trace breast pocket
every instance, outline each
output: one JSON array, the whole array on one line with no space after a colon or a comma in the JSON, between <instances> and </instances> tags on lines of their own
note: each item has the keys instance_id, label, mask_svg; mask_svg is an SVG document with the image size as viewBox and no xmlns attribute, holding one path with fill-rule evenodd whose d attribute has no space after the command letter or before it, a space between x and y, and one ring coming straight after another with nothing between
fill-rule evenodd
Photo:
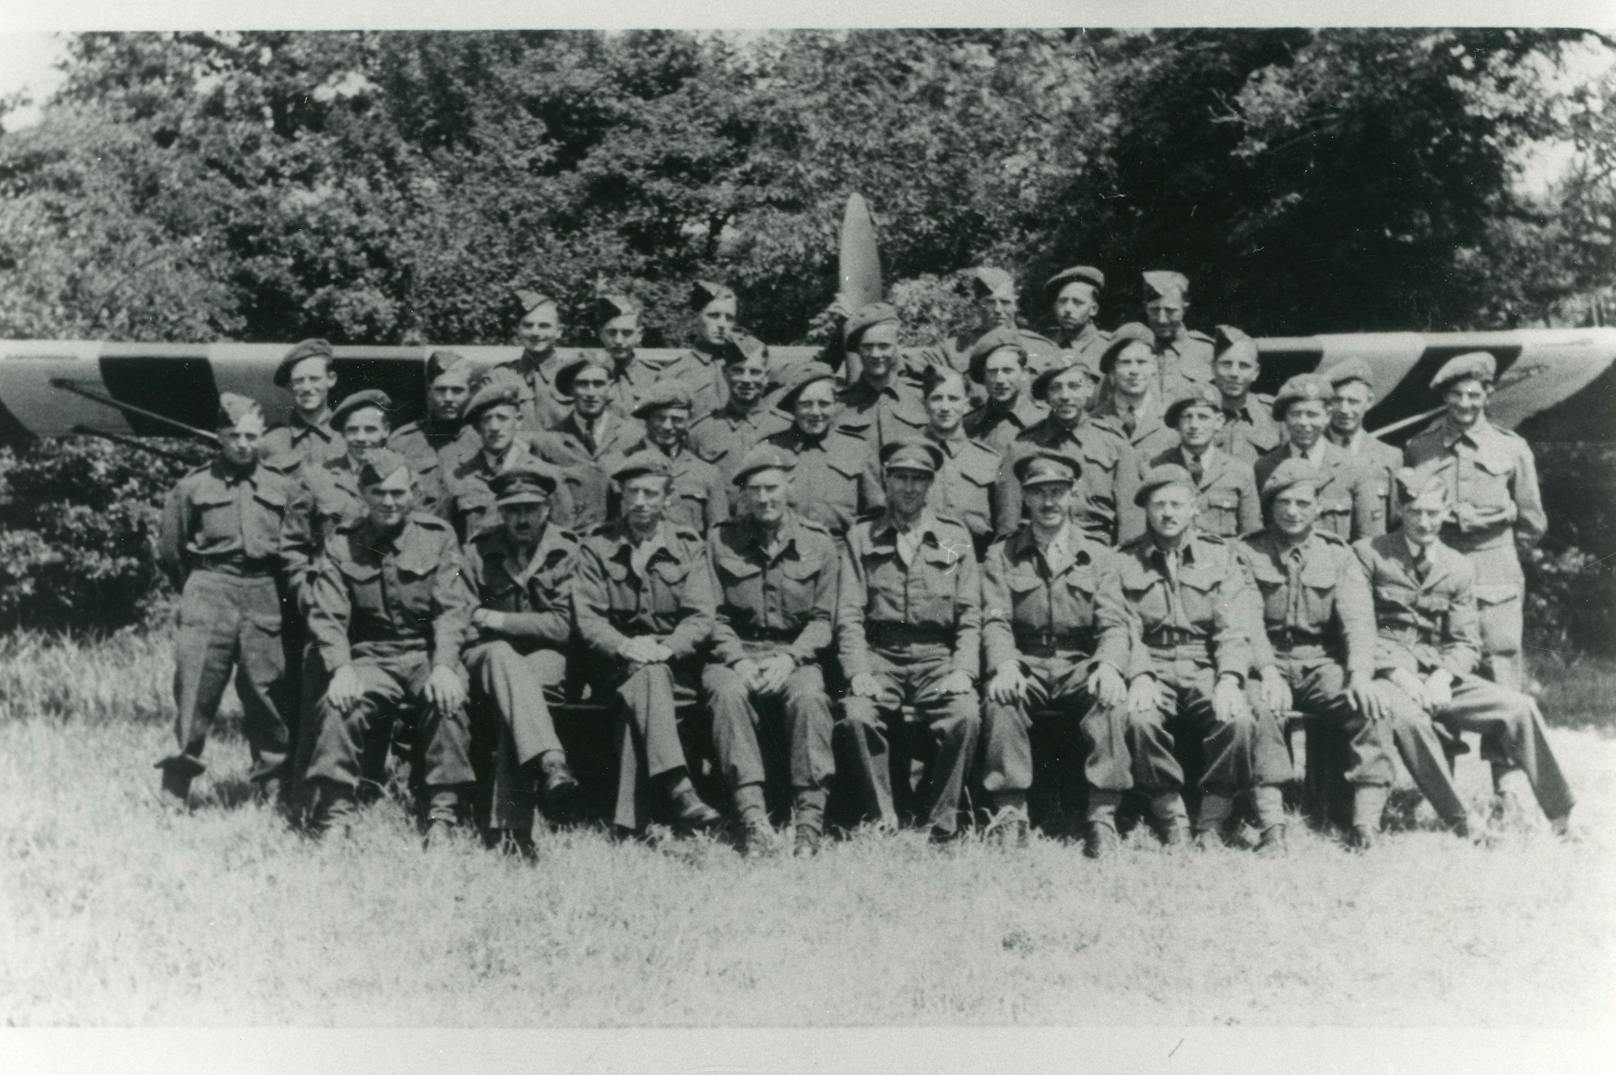
<instances>
[{"instance_id":1,"label":"breast pocket","mask_svg":"<svg viewBox=\"0 0 1616 1075\"><path fill-rule=\"evenodd\" d=\"M816 593L823 573L828 568L828 560L821 557L799 560L786 560L782 566L782 610L788 617L799 621L807 618L814 606Z\"/></svg>"},{"instance_id":2,"label":"breast pocket","mask_svg":"<svg viewBox=\"0 0 1616 1075\"><path fill-rule=\"evenodd\" d=\"M675 481L673 489L675 504L673 514L676 521L704 533L709 523L709 491L703 483L694 480L683 479Z\"/></svg>"},{"instance_id":3,"label":"breast pocket","mask_svg":"<svg viewBox=\"0 0 1616 1075\"><path fill-rule=\"evenodd\" d=\"M1263 601L1265 622L1277 625L1284 623L1289 613L1289 596L1287 575L1268 562L1260 561L1252 565L1252 574Z\"/></svg>"},{"instance_id":4,"label":"breast pocket","mask_svg":"<svg viewBox=\"0 0 1616 1075\"><path fill-rule=\"evenodd\" d=\"M763 571L760 565L736 557L720 557L715 562L717 576L722 592L720 598L728 609L747 619L754 617L763 604L762 585Z\"/></svg>"},{"instance_id":5,"label":"breast pocket","mask_svg":"<svg viewBox=\"0 0 1616 1075\"><path fill-rule=\"evenodd\" d=\"M1072 570L1064 578L1064 607L1057 610L1057 623L1064 628L1086 628L1093 625L1097 578L1092 570Z\"/></svg>"},{"instance_id":6,"label":"breast pocket","mask_svg":"<svg viewBox=\"0 0 1616 1075\"><path fill-rule=\"evenodd\" d=\"M207 540L203 544L234 540L238 533L238 520L234 510L235 498L227 489L202 491L192 498L192 507L196 520L197 534Z\"/></svg>"},{"instance_id":7,"label":"breast pocket","mask_svg":"<svg viewBox=\"0 0 1616 1075\"><path fill-rule=\"evenodd\" d=\"M680 608L684 587L691 568L689 562L662 557L650 570L651 611L655 616L671 618Z\"/></svg>"},{"instance_id":8,"label":"breast pocket","mask_svg":"<svg viewBox=\"0 0 1616 1075\"><path fill-rule=\"evenodd\" d=\"M1240 499L1237 491L1230 489L1212 489L1202 495L1196 524L1203 532L1225 537L1237 536L1239 527L1239 509Z\"/></svg>"},{"instance_id":9,"label":"breast pocket","mask_svg":"<svg viewBox=\"0 0 1616 1075\"><path fill-rule=\"evenodd\" d=\"M400 561L396 568L399 584L396 598L404 612L418 623L430 619L432 612L432 594L435 578L435 565L417 560Z\"/></svg>"},{"instance_id":10,"label":"breast pocket","mask_svg":"<svg viewBox=\"0 0 1616 1075\"><path fill-rule=\"evenodd\" d=\"M1125 601L1138 615L1145 630L1149 630L1167 621L1170 613L1165 580L1141 572L1125 576L1122 583Z\"/></svg>"},{"instance_id":11,"label":"breast pocket","mask_svg":"<svg viewBox=\"0 0 1616 1075\"><path fill-rule=\"evenodd\" d=\"M1184 568L1180 575L1180 592L1186 619L1197 626L1208 626L1215 618L1219 586L1222 578L1222 573L1206 567Z\"/></svg>"},{"instance_id":12,"label":"breast pocket","mask_svg":"<svg viewBox=\"0 0 1616 1075\"><path fill-rule=\"evenodd\" d=\"M1339 572L1329 565L1315 564L1304 569L1301 578L1301 611L1305 626L1315 630L1322 629L1329 624L1333 616L1336 588L1339 581Z\"/></svg>"},{"instance_id":13,"label":"breast pocket","mask_svg":"<svg viewBox=\"0 0 1616 1075\"><path fill-rule=\"evenodd\" d=\"M338 560L338 565L348 592L351 606L356 610L361 610L375 616L383 616L381 568L377 565Z\"/></svg>"},{"instance_id":14,"label":"breast pocket","mask_svg":"<svg viewBox=\"0 0 1616 1075\"><path fill-rule=\"evenodd\" d=\"M962 558L952 552L939 549L926 549L921 552L918 563L922 573L918 606L911 617L913 621L940 626L952 626L955 621L955 598Z\"/></svg>"},{"instance_id":15,"label":"breast pocket","mask_svg":"<svg viewBox=\"0 0 1616 1075\"><path fill-rule=\"evenodd\" d=\"M1347 493L1339 491L1330 491L1320 498L1318 525L1329 532L1344 539L1352 538L1353 506L1352 498Z\"/></svg>"},{"instance_id":16,"label":"breast pocket","mask_svg":"<svg viewBox=\"0 0 1616 1075\"><path fill-rule=\"evenodd\" d=\"M1504 508L1512 501L1509 483L1514 467L1510 458L1489 454L1476 455L1471 466L1470 480L1461 483L1460 498L1479 508Z\"/></svg>"}]
</instances>

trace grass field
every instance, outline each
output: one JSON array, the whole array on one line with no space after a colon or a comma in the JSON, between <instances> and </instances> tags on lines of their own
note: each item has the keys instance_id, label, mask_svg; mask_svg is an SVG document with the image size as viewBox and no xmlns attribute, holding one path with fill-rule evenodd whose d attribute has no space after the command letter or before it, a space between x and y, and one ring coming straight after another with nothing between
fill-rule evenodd
<instances>
[{"instance_id":1,"label":"grass field","mask_svg":"<svg viewBox=\"0 0 1616 1075\"><path fill-rule=\"evenodd\" d=\"M10 1025L214 1025L271 1024L432 1026L1167 1024L1212 1026L1337 1025L1593 1027L1609 1020L1616 991L1616 741L1608 732L1616 669L1593 661L1543 668L1546 705L1560 704L1556 744L1580 797L1572 845L1523 826L1483 850L1431 831L1398 832L1364 857L1298 830L1288 860L1262 860L1244 852L1166 853L1137 835L1116 859L1091 864L1072 847L1041 839L1019 856L974 843L940 854L915 835L847 840L815 860L748 862L712 839L623 846L592 830L551 835L535 868L488 854L469 841L426 855L394 806L372 807L349 842L310 843L287 830L267 807L236 801L247 752L237 737L218 737L191 816L160 810L152 761L167 749L167 640L130 635L83 647L24 638L0 642L0 1011ZM1478 796L1486 789L1482 766L1469 759L1462 770Z\"/></svg>"}]
</instances>

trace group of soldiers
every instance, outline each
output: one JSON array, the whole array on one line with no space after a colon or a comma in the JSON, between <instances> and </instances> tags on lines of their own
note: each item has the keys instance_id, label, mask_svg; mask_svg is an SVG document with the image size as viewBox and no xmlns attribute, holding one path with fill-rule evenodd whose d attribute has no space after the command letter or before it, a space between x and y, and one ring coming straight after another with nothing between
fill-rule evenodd
<instances>
[{"instance_id":1,"label":"group of soldiers","mask_svg":"<svg viewBox=\"0 0 1616 1075\"><path fill-rule=\"evenodd\" d=\"M162 516L160 558L181 592L176 668L177 752L159 763L166 793L184 802L232 670L255 768L266 794L297 795L313 833L349 825L366 767L394 719L410 720L427 842L473 818L492 843L530 853L542 813L563 816L580 787L551 709L589 698L612 724L616 827L638 833L656 816L689 830L723 820L691 778L711 763L745 853L777 849L787 804L795 854L820 849L833 784L855 818L888 830L913 819L946 844L982 818L995 841L1025 845L1038 749L1065 741L1083 789L1082 844L1096 858L1118 846L1118 807L1133 792L1145 824L1166 844L1223 844L1250 819L1261 851L1285 849L1286 721L1299 712L1342 741L1351 846L1374 843L1399 756L1442 822L1463 836L1481 832L1452 776L1460 731L1478 732L1501 798L1526 781L1555 830L1564 834L1572 800L1533 698L1521 690L1522 547L1545 531L1531 449L1485 419L1495 360L1481 351L1452 358L1432 380L1446 413L1402 452L1361 428L1374 397L1371 371L1355 359L1288 380L1273 399L1254 393L1259 353L1250 337L1224 325L1212 337L1184 327L1189 282L1178 272L1144 273L1143 321L1098 329L1105 274L1076 265L1043 285L1052 338L1018 327L1015 281L997 268L968 272L980 322L929 348L903 347L899 313L884 302L844 311L839 341L818 358L781 367L738 323L736 294L709 281L692 287L693 345L670 356L639 353L641 307L628 295L603 295L595 312L599 349L562 351L559 304L541 292L517 291L519 357L484 371L451 351L429 355L424 419L392 428L393 401L373 389L337 401L331 347L316 339L297 344L276 371L295 407L278 429L245 397L220 399L218 458L179 481Z\"/></svg>"}]
</instances>

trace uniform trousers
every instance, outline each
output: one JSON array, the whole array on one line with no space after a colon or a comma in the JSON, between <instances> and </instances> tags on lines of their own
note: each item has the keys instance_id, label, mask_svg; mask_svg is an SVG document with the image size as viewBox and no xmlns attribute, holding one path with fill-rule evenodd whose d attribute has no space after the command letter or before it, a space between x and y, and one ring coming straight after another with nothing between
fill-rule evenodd
<instances>
[{"instance_id":1,"label":"uniform trousers","mask_svg":"<svg viewBox=\"0 0 1616 1075\"><path fill-rule=\"evenodd\" d=\"M639 832L650 819L649 785L651 778L689 768L679 730L679 703L695 701L698 670L688 665L650 664L629 664L611 676L596 678L592 683L592 697L602 700L612 699L615 712L614 738L618 756L614 823L621 828Z\"/></svg>"},{"instance_id":2,"label":"uniform trousers","mask_svg":"<svg viewBox=\"0 0 1616 1075\"><path fill-rule=\"evenodd\" d=\"M1127 707L1103 707L1088 694L1087 682L1096 665L1086 654L1074 651L1046 656L1022 656L1020 663L1026 686L1021 701L1009 705L986 701L982 733L984 748L983 788L991 795L1026 791L1032 786L1034 774L1032 735L1034 720L1055 720L1077 727L1085 752L1084 774L1090 788L1121 793L1133 787L1127 742Z\"/></svg>"},{"instance_id":3,"label":"uniform trousers","mask_svg":"<svg viewBox=\"0 0 1616 1075\"><path fill-rule=\"evenodd\" d=\"M764 694L752 690L732 667L711 664L703 671L702 684L712 714L714 750L727 787L732 792L743 786L766 783L765 742L776 748L769 753L785 756L792 791L826 789L835 771L832 743L832 717L822 669L812 663L795 668L778 693Z\"/></svg>"},{"instance_id":4,"label":"uniform trousers","mask_svg":"<svg viewBox=\"0 0 1616 1075\"><path fill-rule=\"evenodd\" d=\"M1246 714L1223 723L1217 720L1211 703L1217 676L1209 664L1180 660L1154 660L1152 670L1159 688L1160 703L1155 713L1129 714L1127 740L1136 785L1152 794L1182 790L1185 778L1182 766L1175 754L1175 738L1180 735L1198 737L1205 765L1197 787L1203 792L1230 799L1255 787L1281 785L1291 778L1290 760L1276 718L1262 706L1250 705Z\"/></svg>"},{"instance_id":5,"label":"uniform trousers","mask_svg":"<svg viewBox=\"0 0 1616 1075\"><path fill-rule=\"evenodd\" d=\"M981 721L975 690L965 695L936 696L927 693L954 670L951 648L945 645L917 645L906 647L872 647L869 652L870 667L883 695L893 695L900 701L890 708L875 699L847 696L842 717L832 734L848 764L848 779L859 795L864 815L895 827L899 821L892 783L890 738L902 723L901 704L910 704L925 727L931 758L918 798L918 812L937 830L952 834L958 827L958 812L967 774L978 744Z\"/></svg>"},{"instance_id":6,"label":"uniform trousers","mask_svg":"<svg viewBox=\"0 0 1616 1075\"><path fill-rule=\"evenodd\" d=\"M258 781L280 776L288 754L290 734L284 709L286 660L282 645L282 618L276 581L270 576L243 577L207 570L194 570L185 581L179 608L174 687L178 752L160 764L199 774L205 767L200 759L232 671L244 714L243 728L253 760L251 778Z\"/></svg>"},{"instance_id":7,"label":"uniform trousers","mask_svg":"<svg viewBox=\"0 0 1616 1075\"><path fill-rule=\"evenodd\" d=\"M1482 652L1481 671L1491 681L1511 691L1521 691L1524 675L1522 658L1524 579L1515 547L1510 543L1467 553L1466 557L1475 568L1477 609Z\"/></svg>"},{"instance_id":8,"label":"uniform trousers","mask_svg":"<svg viewBox=\"0 0 1616 1075\"><path fill-rule=\"evenodd\" d=\"M473 701L472 718L474 727L491 717L495 751L490 793L488 827L528 831L534 824L535 801L533 776L522 769L546 752L563 752L549 708L550 701L560 702L567 673L566 655L558 651L540 648L524 653L507 641L497 640L474 645L463 655L471 680Z\"/></svg>"},{"instance_id":9,"label":"uniform trousers","mask_svg":"<svg viewBox=\"0 0 1616 1075\"><path fill-rule=\"evenodd\" d=\"M1346 770L1343 778L1353 786L1391 786L1395 776L1393 761L1393 720L1371 721L1354 708L1346 692L1347 674L1340 662L1322 652L1276 651L1278 667L1291 689L1293 706L1296 710L1325 719L1346 739ZM1276 726L1282 728L1284 714L1270 714ZM1312 764L1314 738L1309 737L1310 769Z\"/></svg>"}]
</instances>

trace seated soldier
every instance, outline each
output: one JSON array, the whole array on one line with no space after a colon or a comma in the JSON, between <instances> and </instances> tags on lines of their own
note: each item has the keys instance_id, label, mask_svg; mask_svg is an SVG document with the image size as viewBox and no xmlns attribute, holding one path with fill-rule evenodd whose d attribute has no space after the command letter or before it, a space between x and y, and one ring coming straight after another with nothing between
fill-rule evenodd
<instances>
[{"instance_id":1,"label":"seated soldier","mask_svg":"<svg viewBox=\"0 0 1616 1075\"><path fill-rule=\"evenodd\" d=\"M1246 333L1232 326L1218 325L1214 336L1215 351L1212 363L1213 383L1219 394L1224 421L1214 443L1220 450L1249 464L1276 448L1283 438L1281 429L1271 413L1274 398L1250 391L1260 372L1259 353L1256 344Z\"/></svg>"},{"instance_id":2,"label":"seated soldier","mask_svg":"<svg viewBox=\"0 0 1616 1075\"><path fill-rule=\"evenodd\" d=\"M985 692L983 784L994 810L994 830L1002 842L1022 847L1028 838L1027 794L1034 776L1031 736L1032 716L1056 713L1074 718L1084 743L1089 797L1084 849L1094 858L1116 845L1115 810L1122 793L1132 787L1128 755L1122 744L1126 721L1127 620L1115 582L1116 553L1083 534L1070 517L1079 466L1063 454L1040 451L1019 458L1014 466L1029 519L1016 534L991 546L983 570L983 642L986 664L992 675Z\"/></svg>"},{"instance_id":3,"label":"seated soldier","mask_svg":"<svg viewBox=\"0 0 1616 1075\"><path fill-rule=\"evenodd\" d=\"M718 764L732 795L748 855L768 852L775 842L765 803L766 766L760 740L772 743L786 757L792 795L795 853L813 855L820 847L827 787L834 770L831 741L832 716L822 666L831 642L839 560L838 544L826 529L796 514L787 506L786 491L793 458L778 449L763 444L750 450L738 465L733 482L738 489L740 514L712 528L706 543L717 603L711 658L703 674L703 687L713 718L713 737Z\"/></svg>"},{"instance_id":4,"label":"seated soldier","mask_svg":"<svg viewBox=\"0 0 1616 1075\"><path fill-rule=\"evenodd\" d=\"M725 342L719 352L726 392L724 401L720 403L718 393L708 388L692 394L694 420L689 429L688 446L691 452L714 467L723 482L728 483L741 457L764 438L785 428L788 421L772 407L765 405L765 394L771 380L766 348L760 341L749 337L743 341L732 339Z\"/></svg>"},{"instance_id":5,"label":"seated soldier","mask_svg":"<svg viewBox=\"0 0 1616 1075\"><path fill-rule=\"evenodd\" d=\"M1170 464L1182 465L1190 475L1196 490L1196 530L1202 534L1229 539L1259 530L1263 518L1251 465L1217 449L1214 445L1224 419L1217 390L1201 384L1167 405L1164 423L1179 434L1179 445L1159 453L1148 462L1147 467ZM1138 537L1144 526L1142 516L1130 515L1130 530L1120 536L1124 543Z\"/></svg>"},{"instance_id":6,"label":"seated soldier","mask_svg":"<svg viewBox=\"0 0 1616 1075\"><path fill-rule=\"evenodd\" d=\"M1110 422L1092 418L1088 409L1101 374L1086 356L1070 366L1050 369L1036 377L1031 388L1033 399L1047 401L1051 412L1042 420L1019 434L1011 451L1013 456L1041 449L1064 455L1074 463L1081 478L1073 499L1073 518L1086 535L1110 548L1116 542L1122 481L1136 469L1133 452L1126 440ZM1005 517L1018 523L1022 514L1019 503L1008 508Z\"/></svg>"},{"instance_id":7,"label":"seated soldier","mask_svg":"<svg viewBox=\"0 0 1616 1075\"><path fill-rule=\"evenodd\" d=\"M984 398L964 419L966 436L1004 454L1020 434L1043 420L1049 409L1033 398L1028 390L1028 356L1018 330L1001 327L987 332L977 341L970 354L969 375L971 380L982 387Z\"/></svg>"},{"instance_id":8,"label":"seated soldier","mask_svg":"<svg viewBox=\"0 0 1616 1075\"><path fill-rule=\"evenodd\" d=\"M1473 831L1464 804L1454 784L1432 722L1439 722L1453 732L1481 732L1502 752L1501 766L1523 772L1555 834L1565 835L1574 799L1550 745L1541 711L1532 697L1491 683L1474 674L1480 651L1473 565L1439 538L1454 505L1440 470L1404 468L1396 474L1402 530L1359 542L1354 548L1370 580L1380 632L1376 660L1378 673L1391 688L1396 743L1411 774L1440 817L1460 834Z\"/></svg>"},{"instance_id":9,"label":"seated soldier","mask_svg":"<svg viewBox=\"0 0 1616 1075\"><path fill-rule=\"evenodd\" d=\"M869 448L864 440L833 428L836 407L836 374L820 363L809 362L792 369L786 389L779 399L779 409L792 418L791 426L764 439L766 444L791 453L795 460L790 479L790 507L795 513L825 527L840 540L858 517L870 509L863 484L864 457Z\"/></svg>"},{"instance_id":10,"label":"seated soldier","mask_svg":"<svg viewBox=\"0 0 1616 1075\"><path fill-rule=\"evenodd\" d=\"M1383 505L1377 500L1373 479L1355 458L1323 436L1328 420L1327 406L1333 392L1328 380L1316 374L1301 374L1287 380L1276 397L1272 415L1283 425L1286 441L1253 464L1257 482L1261 486L1280 463L1291 458L1306 460L1320 474L1318 525L1348 542L1385 533L1386 519Z\"/></svg>"},{"instance_id":11,"label":"seated soldier","mask_svg":"<svg viewBox=\"0 0 1616 1075\"><path fill-rule=\"evenodd\" d=\"M462 460L475 452L480 443L475 430L463 418L469 398L473 367L470 361L454 351L434 350L426 361L426 415L421 419L398 426L389 436L387 446L409 458L418 482L429 482L441 488L446 475Z\"/></svg>"},{"instance_id":12,"label":"seated soldier","mask_svg":"<svg viewBox=\"0 0 1616 1075\"><path fill-rule=\"evenodd\" d=\"M294 471L309 463L317 464L344 452L339 433L332 425L329 397L338 380L332 368L334 360L332 346L324 339L307 339L293 346L278 365L273 376L273 384L292 393L294 404L286 424L271 430L260 440L260 456L277 469Z\"/></svg>"},{"instance_id":13,"label":"seated soldier","mask_svg":"<svg viewBox=\"0 0 1616 1075\"><path fill-rule=\"evenodd\" d=\"M444 513L463 542L468 541L485 528L499 524L490 482L501 470L520 463L557 471L538 457L532 445L532 435L518 435L521 418L521 381L507 367L495 367L474 392L466 408L466 421L477 431L480 449L463 460L448 474ZM551 514L554 521L566 526L573 517L573 501L564 483L559 485ZM553 383L543 390L553 391Z\"/></svg>"},{"instance_id":14,"label":"seated soldier","mask_svg":"<svg viewBox=\"0 0 1616 1075\"><path fill-rule=\"evenodd\" d=\"M550 430L531 436L531 446L538 457L558 470L573 506L572 527L578 532L584 532L608 519L609 500L607 475L615 460L632 451L643 436L643 426L630 414L635 408L618 412L613 405L613 364L606 356L590 352L565 366L556 376L555 387L569 400L565 417ZM642 398L656 387L652 384L641 394Z\"/></svg>"},{"instance_id":15,"label":"seated soldier","mask_svg":"<svg viewBox=\"0 0 1616 1075\"><path fill-rule=\"evenodd\" d=\"M383 448L369 456L357 475L367 514L329 537L311 588L308 626L322 664L330 672L307 776L316 798L311 830L317 835L351 822L357 789L373 738L385 734L406 704L417 723L418 782L425 790L427 838L429 846L457 821L462 787L475 781L468 754L469 737L465 709L465 671L460 658L474 598L465 577L465 563L450 526L438 518L412 511L415 479L404 456Z\"/></svg>"},{"instance_id":16,"label":"seated soldier","mask_svg":"<svg viewBox=\"0 0 1616 1075\"><path fill-rule=\"evenodd\" d=\"M554 473L521 462L497 474L491 482L502 524L482 531L465 547L468 577L479 603L470 616L477 641L464 654L475 698L489 702L498 718L489 828L496 844L527 855L533 855L534 783L539 783L546 808L561 809L578 787L551 718L546 699L561 701L571 637L571 587L577 564L578 540L572 532L549 522L550 505L558 484Z\"/></svg>"},{"instance_id":17,"label":"seated soldier","mask_svg":"<svg viewBox=\"0 0 1616 1075\"><path fill-rule=\"evenodd\" d=\"M834 421L837 429L866 441L869 451L876 454L888 441L911 437L923 431L927 418L919 390L902 376L905 360L899 344L900 324L897 309L886 303L871 303L859 309L847 321L843 333L845 352L859 356L860 379L842 389L837 396L842 408Z\"/></svg>"},{"instance_id":18,"label":"seated soldier","mask_svg":"<svg viewBox=\"0 0 1616 1075\"><path fill-rule=\"evenodd\" d=\"M1261 598L1263 625L1253 628L1254 669L1260 674L1259 699L1278 722L1293 708L1329 721L1350 737L1346 780L1353 788L1350 843L1366 849L1376 840L1393 775L1391 726L1382 691L1374 686L1375 621L1372 597L1360 564L1344 541L1316 527L1319 474L1301 460L1287 460L1272 472L1262 492L1273 526L1235 544L1250 569Z\"/></svg>"},{"instance_id":19,"label":"seated soldier","mask_svg":"<svg viewBox=\"0 0 1616 1075\"><path fill-rule=\"evenodd\" d=\"M974 756L981 721L974 686L980 664L980 580L969 532L958 521L933 514L926 504L933 480L943 462L941 449L928 439L889 440L880 451L886 477L886 510L878 519L857 523L849 533L841 564L835 625L841 666L849 681L849 695L833 735L850 766L847 776L863 803L863 813L890 830L898 821L891 780L888 739L905 703L913 706L928 735L933 752L920 813L929 821L931 842L948 843L958 835L958 817L965 778Z\"/></svg>"},{"instance_id":20,"label":"seated soldier","mask_svg":"<svg viewBox=\"0 0 1616 1075\"><path fill-rule=\"evenodd\" d=\"M593 697L614 706L619 761L614 822L621 831L639 832L648 821L647 784L653 785L671 808L675 825L687 828L708 827L721 817L700 799L691 781L678 726L676 700L694 698L701 671L701 653L711 635L715 605L700 534L665 517L673 486L667 458L655 452L638 452L623 460L611 476L621 489L622 517L595 529L582 542L573 596L574 617L579 635L593 659L585 667Z\"/></svg>"},{"instance_id":21,"label":"seated soldier","mask_svg":"<svg viewBox=\"0 0 1616 1075\"><path fill-rule=\"evenodd\" d=\"M716 468L691 452L687 443L692 406L690 392L686 384L672 379L657 382L644 394L633 415L644 423L644 438L628 444L624 455L635 455L649 451L665 458L670 484L670 493L661 510L670 523L691 529L702 535L729 515L728 494ZM607 520L619 519L622 509L620 490L609 486Z\"/></svg>"},{"instance_id":22,"label":"seated soldier","mask_svg":"<svg viewBox=\"0 0 1616 1075\"><path fill-rule=\"evenodd\" d=\"M1271 713L1253 711L1244 688L1252 654L1250 632L1259 615L1251 577L1232 546L1194 530L1194 492L1190 477L1182 467L1171 464L1148 469L1135 496L1148 524L1146 534L1123 548L1120 584L1129 615L1133 678L1130 685L1128 742L1136 784L1150 795L1151 815L1165 844L1184 843L1189 822L1182 798L1184 771L1173 750L1177 734L1197 736L1204 756L1195 832L1198 847L1220 843L1236 797L1250 794L1261 836L1260 851L1281 853L1285 848L1285 825L1280 784L1289 779L1290 767L1282 735Z\"/></svg>"}]
</instances>

